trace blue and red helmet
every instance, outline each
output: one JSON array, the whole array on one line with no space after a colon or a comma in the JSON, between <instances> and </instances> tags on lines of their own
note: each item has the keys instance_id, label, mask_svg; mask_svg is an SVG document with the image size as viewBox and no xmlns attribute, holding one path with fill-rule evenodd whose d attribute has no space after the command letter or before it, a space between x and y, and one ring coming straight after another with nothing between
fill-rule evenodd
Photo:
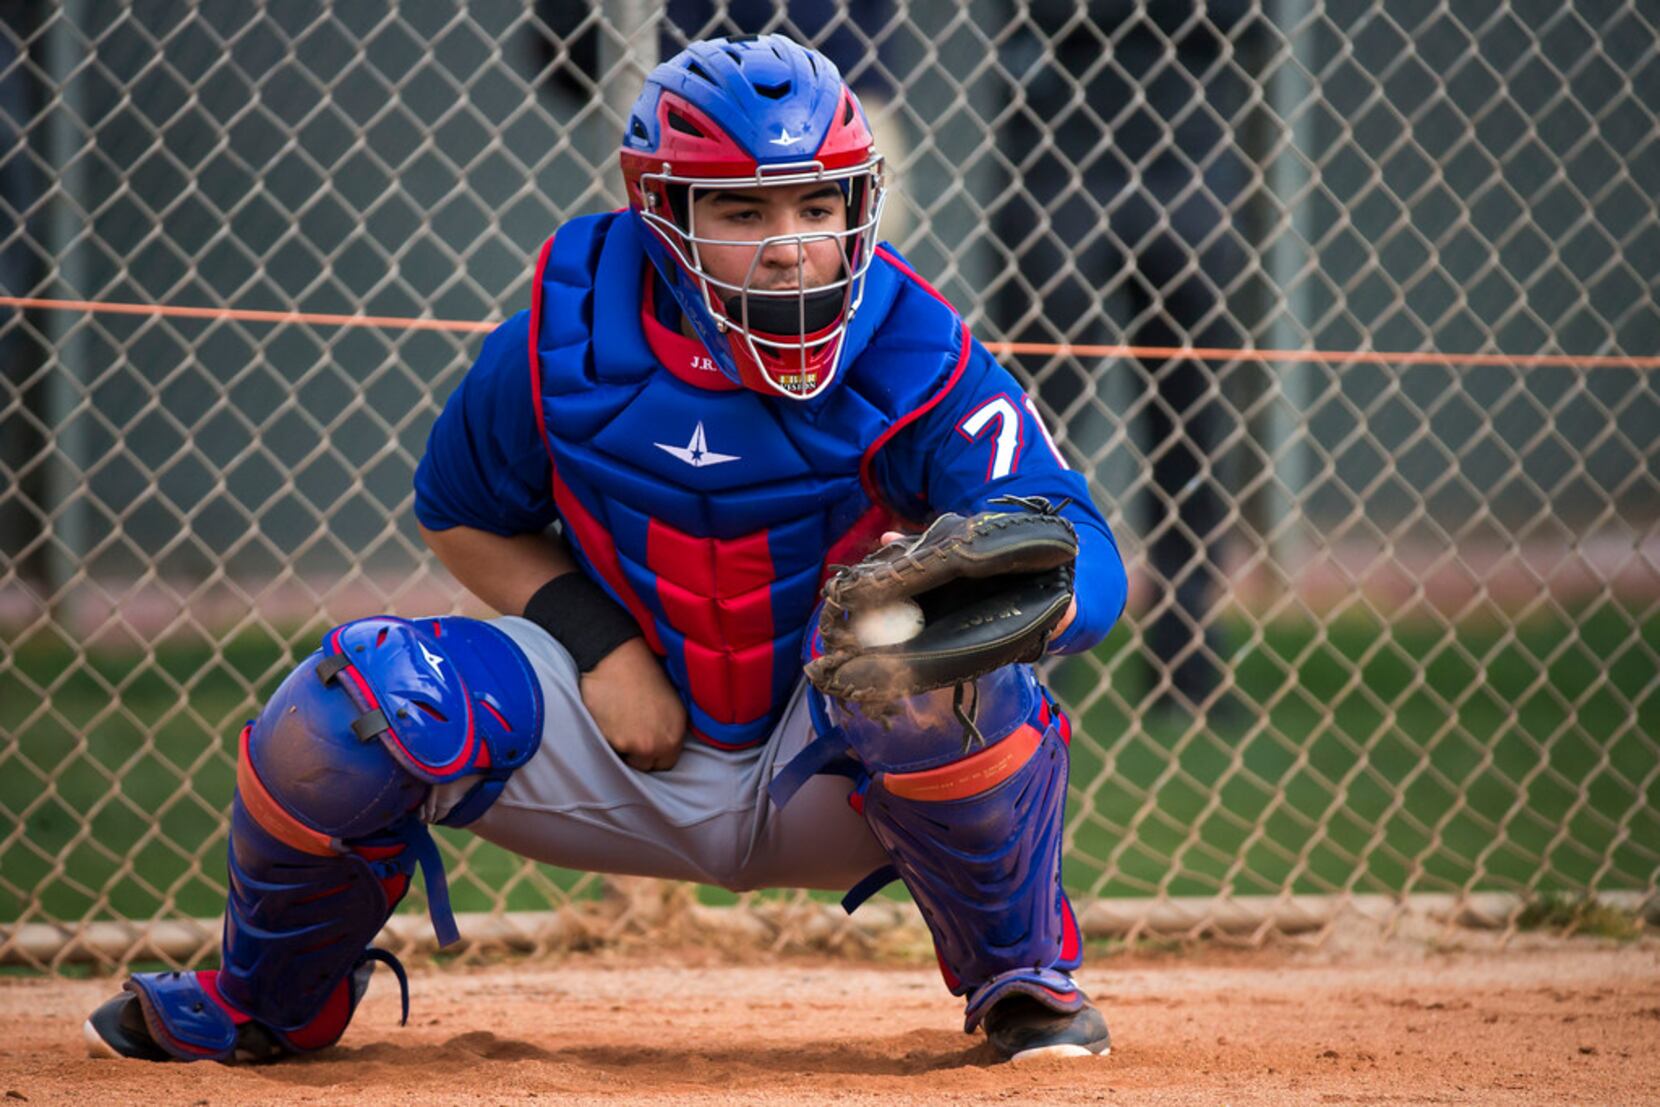
<instances>
[{"instance_id":1,"label":"blue and red helmet","mask_svg":"<svg viewBox=\"0 0 1660 1107\"><path fill-rule=\"evenodd\" d=\"M876 153L869 124L856 97L829 59L778 34L696 42L651 72L628 120L620 155L626 191L649 256L719 369L735 382L759 392L803 400L819 395L833 380L841 358L845 331L861 300L883 204L882 160ZM717 279L703 265L700 248L732 243L698 233L692 206L699 192L803 185L822 181L836 183L847 203L846 229L766 237L754 244L756 257L769 245L794 245L801 257L809 241L838 239L843 263L838 278L820 287L770 290L752 286L755 265L740 285Z\"/></svg>"}]
</instances>

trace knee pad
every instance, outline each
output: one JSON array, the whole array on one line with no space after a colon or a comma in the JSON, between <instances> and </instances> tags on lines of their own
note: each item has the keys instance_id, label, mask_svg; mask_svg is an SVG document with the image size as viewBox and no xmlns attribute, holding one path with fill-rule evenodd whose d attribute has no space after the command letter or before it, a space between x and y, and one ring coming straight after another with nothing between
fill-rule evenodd
<instances>
[{"instance_id":1,"label":"knee pad","mask_svg":"<svg viewBox=\"0 0 1660 1107\"><path fill-rule=\"evenodd\" d=\"M424 799L428 787L475 775L479 780L441 822L461 827L481 816L514 770L529 760L539 746L543 716L541 688L527 658L509 637L487 623L460 617L407 620L380 615L338 626L279 688L250 729L245 765L279 804L325 835L350 837L380 829Z\"/></svg>"},{"instance_id":2,"label":"knee pad","mask_svg":"<svg viewBox=\"0 0 1660 1107\"><path fill-rule=\"evenodd\" d=\"M1011 989L1028 992L1059 1010L1083 1001L1064 974L1081 963L1081 936L1060 881L1070 724L1027 666L1008 666L978 680L965 697L950 689L913 697L876 715L810 691L818 740L780 774L775 800L809 771L843 771L837 760L848 755L857 767L850 802L861 811L892 862L854 888L844 902L850 910L891 879L903 879L932 933L943 976L954 994L970 996L968 1026L971 1030L991 1003Z\"/></svg>"},{"instance_id":3,"label":"knee pad","mask_svg":"<svg viewBox=\"0 0 1660 1107\"><path fill-rule=\"evenodd\" d=\"M367 948L407 890L416 864L423 870L435 930L442 946L457 938L440 859L419 811L430 787L472 774L480 779L443 822L460 826L482 814L513 770L526 762L539 746L544 712L540 688L529 662L509 638L485 623L460 617L408 621L381 615L336 627L278 688L259 716L241 731L229 850L229 889L220 970L163 986L151 973L132 982L153 1030L195 1056L213 1056L234 1033L237 1017L252 1018L292 1051L320 1048L338 1039L361 992L346 979L368 958L390 957Z\"/></svg>"}]
</instances>

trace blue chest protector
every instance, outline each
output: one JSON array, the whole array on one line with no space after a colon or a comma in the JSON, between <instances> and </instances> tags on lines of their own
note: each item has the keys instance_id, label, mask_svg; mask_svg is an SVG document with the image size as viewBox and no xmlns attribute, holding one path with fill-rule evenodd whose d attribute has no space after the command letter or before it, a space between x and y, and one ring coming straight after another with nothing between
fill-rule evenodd
<instances>
[{"instance_id":1,"label":"blue chest protector","mask_svg":"<svg viewBox=\"0 0 1660 1107\"><path fill-rule=\"evenodd\" d=\"M740 390L701 389L661 366L646 339L640 311L648 264L633 216L614 213L571 220L545 247L533 287L530 360L540 389L538 417L548 445L554 495L570 543L593 577L633 613L687 705L696 735L721 748L743 748L766 739L800 677L800 647L828 563L862 557L891 517L868 481L869 461L893 427L941 392L966 357L966 333L957 315L922 284L880 255L872 267L862 305L849 330L840 381L807 404Z\"/></svg>"}]
</instances>

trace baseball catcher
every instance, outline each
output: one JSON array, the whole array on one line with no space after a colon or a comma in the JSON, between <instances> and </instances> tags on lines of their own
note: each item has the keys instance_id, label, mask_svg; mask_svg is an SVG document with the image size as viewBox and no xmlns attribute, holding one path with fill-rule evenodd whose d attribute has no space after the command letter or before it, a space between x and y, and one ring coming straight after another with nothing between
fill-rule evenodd
<instances>
[{"instance_id":1,"label":"baseball catcher","mask_svg":"<svg viewBox=\"0 0 1660 1107\"><path fill-rule=\"evenodd\" d=\"M626 123L620 158L629 208L567 221L539 251L529 307L495 329L436 422L415 477L415 512L426 543L464 586L503 615L497 619L367 617L330 630L239 735L221 965L210 971L136 974L85 1023L94 1053L147 1060L266 1060L323 1049L344 1033L378 963L392 969L409 1003L403 968L371 943L420 869L441 943L458 938L429 825L463 826L515 852L559 867L707 882L735 890L774 886L844 890L849 909L893 878L907 886L931 930L945 982L1003 1057L1106 1053L1107 1024L1072 979L1083 945L1059 875L1070 725L1030 663L1097 644L1122 612L1127 583L1115 541L1080 476L1066 467L1025 392L972 336L956 311L876 235L885 197L883 165L859 101L826 57L774 35L698 42L652 72Z\"/></svg>"}]
</instances>

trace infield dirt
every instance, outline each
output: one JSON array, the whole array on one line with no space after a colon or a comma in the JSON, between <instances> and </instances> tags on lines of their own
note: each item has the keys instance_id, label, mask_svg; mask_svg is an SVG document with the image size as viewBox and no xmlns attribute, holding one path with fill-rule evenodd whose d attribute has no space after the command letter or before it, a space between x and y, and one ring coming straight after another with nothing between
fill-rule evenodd
<instances>
[{"instance_id":1,"label":"infield dirt","mask_svg":"<svg viewBox=\"0 0 1660 1107\"><path fill-rule=\"evenodd\" d=\"M961 1002L948 997L933 969L759 957L761 964L733 965L693 951L628 957L596 955L413 974L411 1024L399 1028L396 982L381 972L341 1045L319 1055L262 1067L178 1066L87 1059L80 1041L80 1021L116 987L112 980L0 979L0 1102L194 1105L572 1102L933 1104L989 1102L1207 1104L1360 1103L1639 1103L1660 1101L1660 942L1646 939L1614 948L1586 940L1457 953L1422 949L1226 951L1098 957L1079 975L1112 1023L1115 1049L1103 1060L997 1065L982 1038L960 1033Z\"/></svg>"}]
</instances>

